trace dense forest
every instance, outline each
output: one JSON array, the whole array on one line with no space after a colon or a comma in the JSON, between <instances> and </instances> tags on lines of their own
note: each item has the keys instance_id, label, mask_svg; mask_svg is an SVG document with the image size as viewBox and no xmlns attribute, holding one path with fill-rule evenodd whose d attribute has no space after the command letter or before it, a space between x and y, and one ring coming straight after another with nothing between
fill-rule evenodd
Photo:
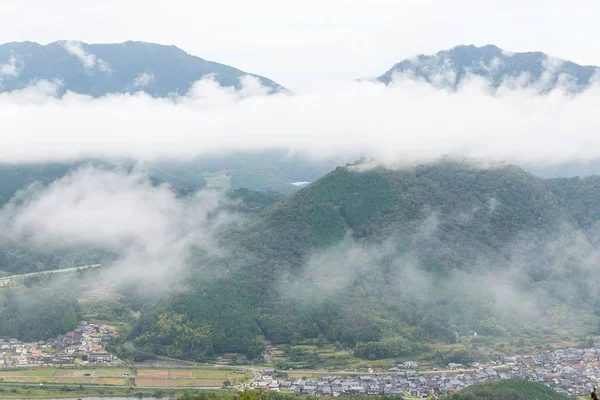
<instances>
[{"instance_id":1,"label":"dense forest","mask_svg":"<svg viewBox=\"0 0 600 400\"><path fill-rule=\"evenodd\" d=\"M256 192L244 189L229 192L228 210L246 215L245 223L225 228L218 237L219 257L197 249L191 252L180 278L183 289L158 298L149 298L142 288L131 285L118 288L126 305L142 314L127 338L139 351L204 361L220 353L245 353L250 359L261 355L265 341L285 345L329 342L352 351L356 357L371 359L410 356L428 349L433 342L452 343L476 333L484 337L506 338L515 335L533 335L562 326L578 326L586 336L598 331L600 302L587 294L594 290L594 267L598 258L600 203L600 178L540 179L515 166L483 168L463 162L448 161L396 170L359 163L338 168L321 179L287 198L274 192ZM443 356L455 362L470 362L480 357L476 351L459 351ZM194 187L174 187L181 197L193 193ZM309 356L293 355L309 365L319 362Z\"/></svg>"},{"instance_id":2,"label":"dense forest","mask_svg":"<svg viewBox=\"0 0 600 400\"><path fill-rule=\"evenodd\" d=\"M4 298L4 306L0 313L0 337L16 337L26 341L33 341L46 340L75 329L78 325L79 306L77 298L81 291L81 286L77 279L69 281L48 277L35 277L26 279L22 288L18 290L6 290Z\"/></svg>"},{"instance_id":3,"label":"dense forest","mask_svg":"<svg viewBox=\"0 0 600 400\"><path fill-rule=\"evenodd\" d=\"M132 334L139 346L167 354L182 354L182 348L192 346L192 338L175 349L155 327L160 318L173 315L204 328L203 350L192 357L199 359L221 352L245 352L251 357L257 354L262 338L278 344L297 344L307 340L323 340L352 349L356 356L371 359L397 357L421 352L432 341L451 343L469 333L499 337L580 322L571 319L569 310L597 312L600 308L595 299L585 295L594 288L592 264L597 254L594 224L600 213L593 210L600 193L597 178L542 180L515 166L482 169L464 163L448 162L402 170L392 170L376 167L358 173L359 166L340 167L309 187L264 209L249 228L228 233L221 241L231 252L227 259L211 260L216 270L228 270L225 276L195 276L193 264L207 262L199 258L191 263L189 282L194 291L172 296L144 316ZM455 357L456 362L473 360L472 352ZM597 316L586 328L591 332L597 330Z\"/></svg>"}]
</instances>

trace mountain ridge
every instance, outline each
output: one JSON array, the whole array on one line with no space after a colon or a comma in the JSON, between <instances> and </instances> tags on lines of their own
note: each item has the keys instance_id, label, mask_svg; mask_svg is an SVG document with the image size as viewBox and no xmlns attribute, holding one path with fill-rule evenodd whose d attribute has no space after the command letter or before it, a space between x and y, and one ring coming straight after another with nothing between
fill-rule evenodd
<instances>
[{"instance_id":1,"label":"mountain ridge","mask_svg":"<svg viewBox=\"0 0 600 400\"><path fill-rule=\"evenodd\" d=\"M455 88L470 73L488 78L495 87L505 84L511 79L516 80L520 78L523 73L529 73L529 84L547 78L546 89L550 89L560 84L561 75L568 76L575 88L579 90L591 83L594 76L600 72L600 67L592 65L582 65L569 61L550 56L540 51L530 52L508 52L494 45L489 44L484 46L464 45L459 45L447 50L441 50L434 54L422 54L396 63L393 67L377 78L378 81L389 84L396 73L406 73L422 78L431 83L439 83ZM448 77L448 73L456 74ZM548 73L545 77L544 72Z\"/></svg>"},{"instance_id":2,"label":"mountain ridge","mask_svg":"<svg viewBox=\"0 0 600 400\"><path fill-rule=\"evenodd\" d=\"M130 93L142 90L155 97L164 97L174 93L185 94L194 82L208 75L213 75L216 81L223 86L241 87L240 78L250 74L272 91L285 90L282 86L262 76L246 72L224 64L207 60L188 53L176 46L137 41L127 41L122 43L94 44L62 40L43 45L35 42L13 42L0 45L0 65L5 73L0 75L0 91L21 89L38 80L60 80L63 84L61 94L68 90L97 97L110 93Z\"/></svg>"}]
</instances>

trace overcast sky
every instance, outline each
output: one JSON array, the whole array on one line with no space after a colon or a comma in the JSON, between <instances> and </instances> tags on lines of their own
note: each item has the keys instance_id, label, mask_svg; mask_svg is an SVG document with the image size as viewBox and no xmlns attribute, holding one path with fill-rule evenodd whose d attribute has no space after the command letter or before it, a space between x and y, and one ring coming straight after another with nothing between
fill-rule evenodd
<instances>
[{"instance_id":1,"label":"overcast sky","mask_svg":"<svg viewBox=\"0 0 600 400\"><path fill-rule=\"evenodd\" d=\"M175 45L194 55L235 66L246 71L264 75L293 90L313 88L327 82L380 75L401 59L420 53L431 53L460 44L494 44L508 51L525 51L538 50L583 64L600 64L600 50L596 44L600 33L600 1L596 0L518 0L307 0L299 1L277 0L210 0L102 0L3 0L0 9L0 42L31 40L45 44L57 40L78 40L91 43L121 42L129 39Z\"/></svg>"}]
</instances>

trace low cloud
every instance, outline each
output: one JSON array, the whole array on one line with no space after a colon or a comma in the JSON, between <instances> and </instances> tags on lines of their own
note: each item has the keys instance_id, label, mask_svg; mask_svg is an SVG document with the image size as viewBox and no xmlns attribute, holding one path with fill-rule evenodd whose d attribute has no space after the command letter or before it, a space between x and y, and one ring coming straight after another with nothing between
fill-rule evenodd
<instances>
[{"instance_id":1,"label":"low cloud","mask_svg":"<svg viewBox=\"0 0 600 400\"><path fill-rule=\"evenodd\" d=\"M108 95L97 99L70 92L58 99L40 83L29 89L27 98L35 98L28 103L23 91L0 94L0 115L5 133L0 140L0 161L6 163L74 159L88 157L128 157L147 160L166 158L189 158L203 154L272 149L285 149L321 157L366 155L391 165L430 161L445 155L497 162L553 164L573 160L590 160L600 157L600 138L597 134L600 116L595 110L600 106L600 85L597 81L578 94L568 91L568 82L542 95L539 89L548 78L533 83L526 77L508 82L498 88L492 88L485 78L471 76L463 80L456 91L443 89L407 75L397 75L390 85L364 81L328 86L307 93L267 95L268 91L254 77L244 77L241 90L221 86L210 76L195 83L188 93L157 100L144 93ZM90 65L97 64L97 59L82 57ZM453 77L443 73L438 80L443 82ZM38 89L39 96L31 96Z\"/></svg>"},{"instance_id":2,"label":"low cloud","mask_svg":"<svg viewBox=\"0 0 600 400\"><path fill-rule=\"evenodd\" d=\"M151 283L153 287L167 285L178 282L191 251L198 248L219 258L219 247L216 242L215 235L219 228L236 221L232 213L220 213L220 207L226 202L221 193L209 190L201 191L190 197L178 198L168 185L153 186L142 171L107 170L90 167L83 167L46 187L34 185L19 193L0 213L4 232L35 248L64 250L82 247L100 248L116 255L116 260L111 263L110 272L113 280Z\"/></svg>"},{"instance_id":3,"label":"low cloud","mask_svg":"<svg viewBox=\"0 0 600 400\"><path fill-rule=\"evenodd\" d=\"M17 65L17 60L15 56L11 56L8 62L4 64L0 64L0 81L1 81L3 77L17 77L19 74L22 67Z\"/></svg>"},{"instance_id":4,"label":"low cloud","mask_svg":"<svg viewBox=\"0 0 600 400\"><path fill-rule=\"evenodd\" d=\"M459 250L469 254L472 248L462 249L458 243L440 242L437 226L441 224L455 224L456 215L430 209L413 228L406 226L397 231L390 231L383 242L377 243L356 240L349 236L336 245L324 250L315 251L308 259L301 272L281 278L280 295L295 301L312 302L344 300L353 304L363 304L375 298L389 300L385 303L392 308L399 304L418 304L423 310L433 310L450 323L476 330L479 319L484 315L492 316L505 327L516 330L529 326L547 326L556 324L549 316L553 307L564 305L580 310L582 304L591 304L588 293L593 290L594 267L600 259L600 228L584 231L566 222L560 223L555 231L543 235L538 231L523 231L503 246L495 256L489 257L483 252L476 252L476 258L463 257L461 264L445 271L433 271L425 265L431 262L432 253L444 260L448 252ZM493 213L499 202L492 198L489 205L495 205L488 212ZM478 222L462 221L468 231L468 225Z\"/></svg>"},{"instance_id":5,"label":"low cloud","mask_svg":"<svg viewBox=\"0 0 600 400\"><path fill-rule=\"evenodd\" d=\"M150 73L142 73L135 78L132 84L134 88L143 88L148 86L154 83L155 79L154 74Z\"/></svg>"},{"instance_id":6,"label":"low cloud","mask_svg":"<svg viewBox=\"0 0 600 400\"><path fill-rule=\"evenodd\" d=\"M90 71L97 70L106 73L112 73L112 68L110 64L93 54L88 53L83 47L81 42L75 41L66 41L61 43L62 45L68 53L78 58L86 70Z\"/></svg>"}]
</instances>

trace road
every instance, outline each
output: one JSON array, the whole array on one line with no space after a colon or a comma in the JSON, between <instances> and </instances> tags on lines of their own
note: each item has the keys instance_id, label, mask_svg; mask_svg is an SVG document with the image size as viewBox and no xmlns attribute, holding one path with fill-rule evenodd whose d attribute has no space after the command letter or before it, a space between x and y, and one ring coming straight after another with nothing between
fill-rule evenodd
<instances>
[{"instance_id":1,"label":"road","mask_svg":"<svg viewBox=\"0 0 600 400\"><path fill-rule=\"evenodd\" d=\"M0 277L0 280L8 281L13 280L20 279L37 276L47 275L52 274L73 272L87 269L92 268L97 268L102 266L102 264L90 264L92 265L87 265L76 267L65 268L61 269L49 270L35 272L23 274L6 276L4 277Z\"/></svg>"}]
</instances>

